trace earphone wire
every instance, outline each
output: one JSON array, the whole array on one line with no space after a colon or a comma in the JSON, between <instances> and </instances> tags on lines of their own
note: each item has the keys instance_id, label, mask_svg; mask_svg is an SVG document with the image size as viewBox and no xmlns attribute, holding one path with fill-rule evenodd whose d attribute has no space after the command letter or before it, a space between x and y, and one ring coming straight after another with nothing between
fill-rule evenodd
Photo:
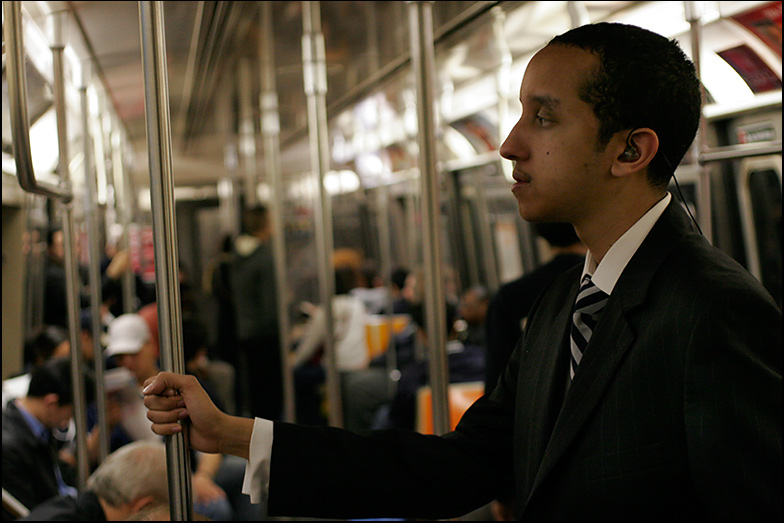
<instances>
[{"instance_id":1,"label":"earphone wire","mask_svg":"<svg viewBox=\"0 0 784 523\"><path fill-rule=\"evenodd\" d=\"M678 193L679 197L689 216L692 221L696 227L701 236L705 236L699 224L692 214L688 204L686 202L684 197L680 186L676 176L675 175L675 170L672 166L665 154L661 151L661 155L668 167L672 173L672 177L675 183Z\"/></svg>"}]
</instances>

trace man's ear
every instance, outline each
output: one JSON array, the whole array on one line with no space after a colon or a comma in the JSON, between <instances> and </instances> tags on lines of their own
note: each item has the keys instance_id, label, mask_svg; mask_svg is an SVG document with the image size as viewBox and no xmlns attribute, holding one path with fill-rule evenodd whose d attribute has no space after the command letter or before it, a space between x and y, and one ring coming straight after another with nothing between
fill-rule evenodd
<instances>
[{"instance_id":1,"label":"man's ear","mask_svg":"<svg viewBox=\"0 0 784 523\"><path fill-rule=\"evenodd\" d=\"M153 497L148 495L149 496L142 496L132 501L128 506L130 511L130 515L134 514L149 506L151 506L155 501Z\"/></svg>"},{"instance_id":2,"label":"man's ear","mask_svg":"<svg viewBox=\"0 0 784 523\"><path fill-rule=\"evenodd\" d=\"M53 406L57 407L60 406L59 401L59 395L53 392L46 394L42 399L46 407Z\"/></svg>"},{"instance_id":3,"label":"man's ear","mask_svg":"<svg viewBox=\"0 0 784 523\"><path fill-rule=\"evenodd\" d=\"M628 134L622 144L616 148L616 152L620 149L618 156L615 159L612 166L612 174L619 177L626 176L639 171L644 170L653 159L658 151L659 145L658 135L651 128L637 128L629 131L620 131Z\"/></svg>"}]
</instances>

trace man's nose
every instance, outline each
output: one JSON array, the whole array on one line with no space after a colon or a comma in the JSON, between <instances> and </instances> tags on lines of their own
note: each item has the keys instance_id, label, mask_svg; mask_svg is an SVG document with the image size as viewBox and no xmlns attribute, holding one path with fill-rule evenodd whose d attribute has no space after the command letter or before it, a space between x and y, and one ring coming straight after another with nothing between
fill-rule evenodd
<instances>
[{"instance_id":1,"label":"man's nose","mask_svg":"<svg viewBox=\"0 0 784 523\"><path fill-rule=\"evenodd\" d=\"M521 130L520 120L518 121L509 133L499 149L499 152L502 157L509 160L517 160L524 156L524 151L523 134Z\"/></svg>"}]
</instances>

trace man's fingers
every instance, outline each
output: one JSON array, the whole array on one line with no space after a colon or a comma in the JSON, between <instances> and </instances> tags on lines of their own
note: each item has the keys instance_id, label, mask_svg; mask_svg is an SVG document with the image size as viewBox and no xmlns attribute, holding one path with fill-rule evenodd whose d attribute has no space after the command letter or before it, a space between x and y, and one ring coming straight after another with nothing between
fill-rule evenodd
<instances>
[{"instance_id":1,"label":"man's fingers","mask_svg":"<svg viewBox=\"0 0 784 523\"><path fill-rule=\"evenodd\" d=\"M148 410L147 417L154 424L159 424L163 425L173 423L177 423L178 421L187 417L187 412L183 407L171 410Z\"/></svg>"},{"instance_id":2,"label":"man's fingers","mask_svg":"<svg viewBox=\"0 0 784 523\"><path fill-rule=\"evenodd\" d=\"M182 389L185 384L184 376L180 376L176 374L168 372L161 372L155 376L144 381L143 394L148 395L172 396L179 393L178 391Z\"/></svg>"},{"instance_id":3,"label":"man's fingers","mask_svg":"<svg viewBox=\"0 0 784 523\"><path fill-rule=\"evenodd\" d=\"M151 411L171 411L176 408L184 406L183 399L179 394L169 396L163 396L149 395L145 397L143 401L145 406Z\"/></svg>"},{"instance_id":4,"label":"man's fingers","mask_svg":"<svg viewBox=\"0 0 784 523\"><path fill-rule=\"evenodd\" d=\"M182 426L178 423L169 423L167 424L153 424L151 428L154 433L161 436L168 436L182 432Z\"/></svg>"}]
</instances>

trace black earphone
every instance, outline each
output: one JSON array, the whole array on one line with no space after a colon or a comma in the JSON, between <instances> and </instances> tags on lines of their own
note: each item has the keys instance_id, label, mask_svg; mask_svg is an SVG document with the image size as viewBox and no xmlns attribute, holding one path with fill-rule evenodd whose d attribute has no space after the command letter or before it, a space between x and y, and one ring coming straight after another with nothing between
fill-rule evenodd
<instances>
[{"instance_id":1,"label":"black earphone","mask_svg":"<svg viewBox=\"0 0 784 523\"><path fill-rule=\"evenodd\" d=\"M686 202L675 174L675 170L666 156L663 151L659 151L659 154L666 164L670 171L681 201L685 209L699 233L704 236L704 234L699 224L692 214ZM630 131L627 137L625 149L618 158L624 161L633 161L639 159L640 154L631 138L633 133L637 129L635 128Z\"/></svg>"},{"instance_id":2,"label":"black earphone","mask_svg":"<svg viewBox=\"0 0 784 523\"><path fill-rule=\"evenodd\" d=\"M632 134L636 129L630 131L626 141L626 148L622 153L619 158L624 161L634 161L640 158L640 154L632 140Z\"/></svg>"}]
</instances>

